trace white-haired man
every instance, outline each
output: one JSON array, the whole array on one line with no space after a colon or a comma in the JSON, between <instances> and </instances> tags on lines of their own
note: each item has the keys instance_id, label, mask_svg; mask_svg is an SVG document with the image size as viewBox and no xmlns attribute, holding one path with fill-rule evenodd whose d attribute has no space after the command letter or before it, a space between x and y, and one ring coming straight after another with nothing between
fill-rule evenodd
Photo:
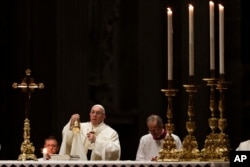
<instances>
[{"instance_id":1,"label":"white-haired man","mask_svg":"<svg viewBox=\"0 0 250 167\"><path fill-rule=\"evenodd\" d=\"M121 152L120 143L118 133L111 127L104 123L104 119L106 118L105 110L103 106L98 104L92 106L89 114L90 118L90 122L84 122L80 123L80 114L73 114L70 120L64 127L62 133L62 142L59 153L61 155L78 155L81 160L87 160L87 152L91 149L91 156L89 160L119 160Z\"/></svg>"}]
</instances>

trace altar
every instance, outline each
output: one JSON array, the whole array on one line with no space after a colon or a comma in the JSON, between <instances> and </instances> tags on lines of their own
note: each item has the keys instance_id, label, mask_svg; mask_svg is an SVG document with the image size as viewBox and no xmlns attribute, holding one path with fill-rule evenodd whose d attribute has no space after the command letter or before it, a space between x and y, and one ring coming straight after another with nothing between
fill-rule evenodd
<instances>
[{"instance_id":1,"label":"altar","mask_svg":"<svg viewBox=\"0 0 250 167\"><path fill-rule=\"evenodd\" d=\"M128 160L120 161L83 161L79 160L57 161L52 160L42 161L24 161L6 160L2 160L4 161L0 161L0 167L26 167L24 166L31 167L228 167L230 166L230 162L221 162L199 161L195 162L191 161L171 162L166 162L146 161L132 161Z\"/></svg>"}]
</instances>

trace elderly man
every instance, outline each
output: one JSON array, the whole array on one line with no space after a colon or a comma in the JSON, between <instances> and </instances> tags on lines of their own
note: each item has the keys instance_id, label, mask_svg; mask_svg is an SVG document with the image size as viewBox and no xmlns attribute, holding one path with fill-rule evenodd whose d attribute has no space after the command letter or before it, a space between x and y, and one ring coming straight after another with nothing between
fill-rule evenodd
<instances>
[{"instance_id":1,"label":"elderly man","mask_svg":"<svg viewBox=\"0 0 250 167\"><path fill-rule=\"evenodd\" d=\"M62 133L62 142L59 153L61 155L78 155L81 160L87 160L87 152L91 149L91 155L90 160L119 160L121 151L119 137L117 132L111 127L104 123L105 116L105 110L103 106L99 104L95 104L91 109L89 114L90 118L89 122L80 123L80 114L73 114L70 120L64 127Z\"/></svg>"}]
</instances>

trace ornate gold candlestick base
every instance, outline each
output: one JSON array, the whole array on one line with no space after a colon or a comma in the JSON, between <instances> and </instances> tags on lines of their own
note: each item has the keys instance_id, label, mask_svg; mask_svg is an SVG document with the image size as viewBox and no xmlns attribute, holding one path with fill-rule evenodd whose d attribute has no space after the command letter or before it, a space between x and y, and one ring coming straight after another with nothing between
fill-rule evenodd
<instances>
[{"instance_id":1,"label":"ornate gold candlestick base","mask_svg":"<svg viewBox=\"0 0 250 167\"><path fill-rule=\"evenodd\" d=\"M35 148L36 147L34 147L32 142L30 142L30 124L28 119L26 118L24 122L24 130L23 135L24 141L22 142L20 150L21 150L21 154L19 155L18 160L23 160L21 161L28 160L37 160L35 153L34 155Z\"/></svg>"},{"instance_id":2,"label":"ornate gold candlestick base","mask_svg":"<svg viewBox=\"0 0 250 167\"><path fill-rule=\"evenodd\" d=\"M159 156L157 157L157 161L179 161L179 152L176 148L176 144L174 139L171 135L167 135L167 136L164 140L163 146L161 150L159 152Z\"/></svg>"},{"instance_id":3,"label":"ornate gold candlestick base","mask_svg":"<svg viewBox=\"0 0 250 167\"><path fill-rule=\"evenodd\" d=\"M218 134L216 133L210 133L206 138L204 146L205 147L201 150L202 158L201 160L206 161L221 161L221 157L219 151Z\"/></svg>"},{"instance_id":4,"label":"ornate gold candlestick base","mask_svg":"<svg viewBox=\"0 0 250 167\"><path fill-rule=\"evenodd\" d=\"M198 148L198 144L196 140L196 137L193 135L188 135L184 138L183 143L183 148L180 154L180 160L183 161L199 161L200 159L200 152Z\"/></svg>"},{"instance_id":5,"label":"ornate gold candlestick base","mask_svg":"<svg viewBox=\"0 0 250 167\"><path fill-rule=\"evenodd\" d=\"M165 129L166 129L168 134L164 141L162 149L159 152L159 154L156 161L179 161L179 152L176 148L176 144L174 139L172 135L171 134L173 133L174 129L174 125L172 122L173 114L172 99L175 95L177 91L178 90L172 89L162 89L161 91L165 93L165 96L168 96L168 101L167 116L168 122L169 123L165 124Z\"/></svg>"},{"instance_id":6,"label":"ornate gold candlestick base","mask_svg":"<svg viewBox=\"0 0 250 167\"><path fill-rule=\"evenodd\" d=\"M196 128L196 125L194 121L193 122L194 112L194 103L193 96L197 91L197 86L195 85L189 84L191 85L183 85L189 95L189 99L188 110L187 115L188 113L188 120L186 123L186 128L188 132L188 135L184 138L183 143L183 147L180 154L180 159L184 161L199 161L200 157L200 152L198 149L198 143L195 136L193 134Z\"/></svg>"}]
</instances>

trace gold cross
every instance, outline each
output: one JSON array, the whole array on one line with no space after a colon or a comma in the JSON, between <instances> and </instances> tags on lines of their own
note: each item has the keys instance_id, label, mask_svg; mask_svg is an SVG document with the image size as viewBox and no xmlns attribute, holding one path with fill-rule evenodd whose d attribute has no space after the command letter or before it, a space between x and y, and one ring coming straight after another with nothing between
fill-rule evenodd
<instances>
[{"instance_id":1,"label":"gold cross","mask_svg":"<svg viewBox=\"0 0 250 167\"><path fill-rule=\"evenodd\" d=\"M36 89L42 89L44 88L44 84L42 83L35 84L37 83L35 83L33 78L31 76L31 71L32 70L28 69L25 71L26 75L23 79L21 83L19 84L15 82L12 85L13 88L15 89L19 88L23 91L21 92L27 93L26 109L25 116L28 117L29 111L29 107L30 103L31 93Z\"/></svg>"},{"instance_id":2,"label":"gold cross","mask_svg":"<svg viewBox=\"0 0 250 167\"><path fill-rule=\"evenodd\" d=\"M43 83L39 83L39 84L34 83L34 79L31 76L31 71L32 70L28 69L24 72L26 73L26 77L24 78L20 84L17 83L13 83L12 87L15 89L17 88L21 88L24 92L31 91L31 92L35 90L33 89L39 88L37 89L42 89L44 88L44 84Z\"/></svg>"},{"instance_id":3,"label":"gold cross","mask_svg":"<svg viewBox=\"0 0 250 167\"><path fill-rule=\"evenodd\" d=\"M31 71L32 70L28 69L24 72L26 72L26 75L20 84L16 83L13 83L12 86L15 89L19 88L25 93L27 93L26 105L26 109L25 114L26 117L24 121L23 136L24 140L22 143L20 148L21 152L18 158L18 160L22 161L27 160L37 160L37 158L35 154L34 155L35 148L30 140L30 130L31 130L29 121L28 116L30 109L30 105L31 93L36 89L43 89L45 84L41 83L36 84L31 76Z\"/></svg>"}]
</instances>

